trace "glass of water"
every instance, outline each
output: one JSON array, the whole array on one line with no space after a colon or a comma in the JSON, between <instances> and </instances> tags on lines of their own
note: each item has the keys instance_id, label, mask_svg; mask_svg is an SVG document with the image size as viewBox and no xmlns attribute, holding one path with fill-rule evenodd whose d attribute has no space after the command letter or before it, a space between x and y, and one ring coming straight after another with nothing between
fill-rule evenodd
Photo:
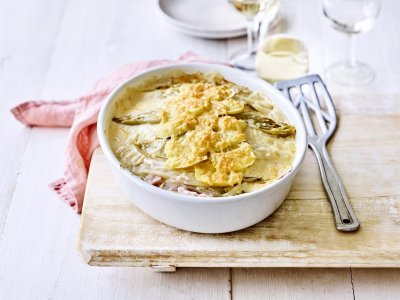
<instances>
[{"instance_id":1,"label":"glass of water","mask_svg":"<svg viewBox=\"0 0 400 300\"><path fill-rule=\"evenodd\" d=\"M339 62L329 66L326 70L327 78L339 84L353 86L365 84L373 80L375 75L372 69L364 63L356 61L355 54L354 35L371 30L380 11L380 0L323 0L323 12L325 16L330 22L333 28L346 34L350 40L350 45L349 58L345 61Z\"/></svg>"}]
</instances>

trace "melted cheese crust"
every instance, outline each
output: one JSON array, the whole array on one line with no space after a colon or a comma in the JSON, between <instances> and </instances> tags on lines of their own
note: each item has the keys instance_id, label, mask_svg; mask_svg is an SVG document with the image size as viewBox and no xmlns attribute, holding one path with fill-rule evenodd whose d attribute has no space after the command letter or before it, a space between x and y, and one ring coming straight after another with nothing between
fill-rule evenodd
<instances>
[{"instance_id":1,"label":"melted cheese crust","mask_svg":"<svg viewBox=\"0 0 400 300\"><path fill-rule=\"evenodd\" d=\"M191 75L178 72L169 76L166 87L161 86L165 83L166 78L154 78L142 85L128 88L119 97L114 109L114 116L117 117L155 111L161 111L161 122L157 124L140 124L132 126L110 122L107 134L113 150L123 166L128 168L135 174L143 178L151 173L164 178L166 183L178 183L199 187L222 188L227 194L248 192L262 188L286 174L291 168L296 149L294 137L277 137L248 126L249 123L235 117L249 107L278 122L287 121L274 104L260 95L225 80L218 74L206 74L198 73Z\"/></svg>"}]
</instances>

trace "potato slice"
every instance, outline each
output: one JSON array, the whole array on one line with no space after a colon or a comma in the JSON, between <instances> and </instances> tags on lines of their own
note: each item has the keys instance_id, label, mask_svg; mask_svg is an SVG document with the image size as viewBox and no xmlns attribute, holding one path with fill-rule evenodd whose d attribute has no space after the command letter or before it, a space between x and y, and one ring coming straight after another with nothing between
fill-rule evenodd
<instances>
[{"instance_id":1,"label":"potato slice","mask_svg":"<svg viewBox=\"0 0 400 300\"><path fill-rule=\"evenodd\" d=\"M195 176L197 180L210 186L215 186L219 187L226 186L233 186L241 182L243 177L243 170L253 164L255 160L255 156L250 145L247 143L241 143L238 148L225 152L215 153L211 153L209 160L194 167L195 172Z\"/></svg>"}]
</instances>

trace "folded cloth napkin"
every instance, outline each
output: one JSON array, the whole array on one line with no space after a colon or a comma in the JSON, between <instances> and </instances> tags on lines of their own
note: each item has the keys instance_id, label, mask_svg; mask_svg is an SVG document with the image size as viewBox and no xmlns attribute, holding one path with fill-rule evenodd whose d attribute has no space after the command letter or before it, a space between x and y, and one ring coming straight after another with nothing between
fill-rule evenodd
<instances>
[{"instance_id":1,"label":"folded cloth napkin","mask_svg":"<svg viewBox=\"0 0 400 300\"><path fill-rule=\"evenodd\" d=\"M220 63L197 56L189 52L182 55L177 61L169 60L159 60L138 62L125 65L115 71L108 76L96 82L90 92L75 99L59 101L31 101L23 103L11 109L11 111L17 120L28 126L57 127L71 127L68 137L66 153L66 163L64 171L64 177L50 184L49 187L53 190L78 213L81 213L83 202L91 156L92 152L99 144L97 137L96 124L99 111L102 104L107 95L116 87L121 83L133 75L152 67L171 64L179 62L197 62Z\"/></svg>"}]
</instances>

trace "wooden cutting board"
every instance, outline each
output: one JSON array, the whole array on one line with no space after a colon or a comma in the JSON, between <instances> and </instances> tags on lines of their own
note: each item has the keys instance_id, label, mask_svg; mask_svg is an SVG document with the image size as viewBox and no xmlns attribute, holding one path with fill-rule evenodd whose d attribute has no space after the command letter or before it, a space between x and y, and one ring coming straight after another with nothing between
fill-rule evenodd
<instances>
[{"instance_id":1,"label":"wooden cutting board","mask_svg":"<svg viewBox=\"0 0 400 300\"><path fill-rule=\"evenodd\" d=\"M224 234L206 234L192 233L170 227L149 217L136 208L119 189L114 181L107 161L100 149L96 150L92 159L82 216L78 245L78 251L87 264L101 266L133 266L152 267L167 271L179 267L400 267L400 115L398 105L400 98L396 96L339 96L335 96L340 116L340 126L329 147L332 158L346 188L352 205L361 223L360 231L353 233L340 233L335 228L330 206L323 190L317 164L310 149L288 197L283 204L273 215L254 226L237 232Z\"/></svg>"}]
</instances>

